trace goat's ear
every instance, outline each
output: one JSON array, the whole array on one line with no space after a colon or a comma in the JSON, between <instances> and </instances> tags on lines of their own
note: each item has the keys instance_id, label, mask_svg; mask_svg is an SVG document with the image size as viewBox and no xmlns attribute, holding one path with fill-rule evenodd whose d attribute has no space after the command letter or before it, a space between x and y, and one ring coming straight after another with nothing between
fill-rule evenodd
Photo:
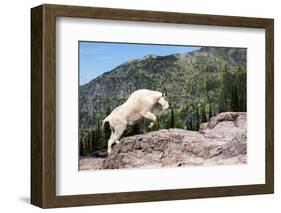
<instances>
[{"instance_id":1,"label":"goat's ear","mask_svg":"<svg viewBox=\"0 0 281 213\"><path fill-rule=\"evenodd\" d=\"M167 89L164 87L162 91L162 97L166 97L167 95Z\"/></svg>"}]
</instances>

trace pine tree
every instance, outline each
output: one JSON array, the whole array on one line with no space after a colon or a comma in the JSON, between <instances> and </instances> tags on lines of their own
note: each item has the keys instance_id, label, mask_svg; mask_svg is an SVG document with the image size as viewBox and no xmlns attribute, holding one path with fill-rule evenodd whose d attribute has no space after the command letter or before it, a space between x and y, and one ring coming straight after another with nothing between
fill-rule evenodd
<instances>
[{"instance_id":1,"label":"pine tree","mask_svg":"<svg viewBox=\"0 0 281 213\"><path fill-rule=\"evenodd\" d=\"M170 128L175 128L175 124L174 111L173 107L171 107L171 115L170 124Z\"/></svg>"},{"instance_id":2,"label":"pine tree","mask_svg":"<svg viewBox=\"0 0 281 213\"><path fill-rule=\"evenodd\" d=\"M111 112L111 110L109 106L108 105L106 112L106 116L108 116Z\"/></svg>"},{"instance_id":3,"label":"pine tree","mask_svg":"<svg viewBox=\"0 0 281 213\"><path fill-rule=\"evenodd\" d=\"M188 130L190 126L189 122L189 118L190 117L186 116L186 123L185 124L186 128L184 128Z\"/></svg>"},{"instance_id":4,"label":"pine tree","mask_svg":"<svg viewBox=\"0 0 281 213\"><path fill-rule=\"evenodd\" d=\"M97 144L95 138L95 132L93 129L91 132L91 138L92 150L91 151L93 152L97 150Z\"/></svg>"},{"instance_id":5,"label":"pine tree","mask_svg":"<svg viewBox=\"0 0 281 213\"><path fill-rule=\"evenodd\" d=\"M186 129L188 130L192 130L193 126L192 122L193 124L192 120L192 116L188 115L190 116L187 116L186 121Z\"/></svg>"},{"instance_id":6,"label":"pine tree","mask_svg":"<svg viewBox=\"0 0 281 213\"><path fill-rule=\"evenodd\" d=\"M234 108L235 111L239 111L239 98L237 90L237 85L235 85L234 88L234 100L235 110Z\"/></svg>"},{"instance_id":7,"label":"pine tree","mask_svg":"<svg viewBox=\"0 0 281 213\"><path fill-rule=\"evenodd\" d=\"M84 155L87 155L88 153L88 148L87 137L85 137L84 140Z\"/></svg>"},{"instance_id":8,"label":"pine tree","mask_svg":"<svg viewBox=\"0 0 281 213\"><path fill-rule=\"evenodd\" d=\"M247 105L246 96L243 101L243 107L242 111L245 112L247 111Z\"/></svg>"},{"instance_id":9,"label":"pine tree","mask_svg":"<svg viewBox=\"0 0 281 213\"><path fill-rule=\"evenodd\" d=\"M243 107L242 103L243 105L242 101L242 97L238 95L238 102L237 111L241 112L244 110L242 109Z\"/></svg>"},{"instance_id":10,"label":"pine tree","mask_svg":"<svg viewBox=\"0 0 281 213\"><path fill-rule=\"evenodd\" d=\"M80 137L79 148L79 154L80 156L84 156L85 155L84 150L84 146L83 142L82 137Z\"/></svg>"},{"instance_id":11,"label":"pine tree","mask_svg":"<svg viewBox=\"0 0 281 213\"><path fill-rule=\"evenodd\" d=\"M92 153L91 149L92 150L91 142L90 135L88 135L87 138L88 149L87 152L88 155Z\"/></svg>"},{"instance_id":12,"label":"pine tree","mask_svg":"<svg viewBox=\"0 0 281 213\"><path fill-rule=\"evenodd\" d=\"M156 121L155 130L156 131L160 129L160 125L161 121L160 118Z\"/></svg>"},{"instance_id":13,"label":"pine tree","mask_svg":"<svg viewBox=\"0 0 281 213\"><path fill-rule=\"evenodd\" d=\"M196 129L199 129L200 125L200 118L199 111L199 107L197 104L196 111Z\"/></svg>"},{"instance_id":14,"label":"pine tree","mask_svg":"<svg viewBox=\"0 0 281 213\"><path fill-rule=\"evenodd\" d=\"M209 105L209 111L208 115L209 119L210 120L212 116L212 108L210 103Z\"/></svg>"},{"instance_id":15,"label":"pine tree","mask_svg":"<svg viewBox=\"0 0 281 213\"><path fill-rule=\"evenodd\" d=\"M102 143L103 141L101 137L102 135L100 125L100 121L101 120L97 119L97 124L95 137L95 141L97 145L98 148L100 148L98 149L103 148L103 143Z\"/></svg>"},{"instance_id":16,"label":"pine tree","mask_svg":"<svg viewBox=\"0 0 281 213\"><path fill-rule=\"evenodd\" d=\"M221 92L219 106L219 112L225 112L226 111L225 106L225 99L224 92Z\"/></svg>"},{"instance_id":17,"label":"pine tree","mask_svg":"<svg viewBox=\"0 0 281 213\"><path fill-rule=\"evenodd\" d=\"M237 89L236 85L233 84L232 86L231 97L231 110L235 112L237 112L239 109L238 104L239 106L239 98L237 93Z\"/></svg>"},{"instance_id":18,"label":"pine tree","mask_svg":"<svg viewBox=\"0 0 281 213\"><path fill-rule=\"evenodd\" d=\"M201 113L201 122L203 123L207 121L206 113L205 108L205 104L202 104Z\"/></svg>"}]
</instances>

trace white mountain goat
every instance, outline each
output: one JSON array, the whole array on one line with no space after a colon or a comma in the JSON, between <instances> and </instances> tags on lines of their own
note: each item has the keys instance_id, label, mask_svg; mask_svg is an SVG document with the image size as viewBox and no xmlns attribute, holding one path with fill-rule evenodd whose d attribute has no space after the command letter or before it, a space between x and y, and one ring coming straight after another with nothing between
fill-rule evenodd
<instances>
[{"instance_id":1,"label":"white mountain goat","mask_svg":"<svg viewBox=\"0 0 281 213\"><path fill-rule=\"evenodd\" d=\"M147 119L151 121L149 128L153 127L154 123L156 120L156 116L152 112L155 107L159 104L161 105L163 110L169 109L169 104L164 98L165 94L161 92L144 89L142 89L134 92L130 95L126 102L119 106L114 109L103 121L103 125L108 121L110 126L111 131L111 135L108 144L108 155L110 152L113 144L116 143L118 144L121 137L125 129L129 126L138 123L144 119Z\"/></svg>"}]
</instances>

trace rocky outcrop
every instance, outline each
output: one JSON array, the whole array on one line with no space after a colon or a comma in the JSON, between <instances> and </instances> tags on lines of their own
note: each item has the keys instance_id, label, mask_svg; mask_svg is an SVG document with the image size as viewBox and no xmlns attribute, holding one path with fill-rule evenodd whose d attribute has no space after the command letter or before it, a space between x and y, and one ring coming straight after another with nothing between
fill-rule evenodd
<instances>
[{"instance_id":1,"label":"rocky outcrop","mask_svg":"<svg viewBox=\"0 0 281 213\"><path fill-rule=\"evenodd\" d=\"M80 160L80 169L109 169L132 168L148 168L171 167L194 165L205 165L238 164L246 163L247 159L247 127L246 122L247 120L246 113L234 112L219 113L220 114L213 118L207 123L202 124L199 131L191 131L180 129L165 129L158 131L123 138L120 143L114 146L110 155L105 158L86 158Z\"/></svg>"}]
</instances>

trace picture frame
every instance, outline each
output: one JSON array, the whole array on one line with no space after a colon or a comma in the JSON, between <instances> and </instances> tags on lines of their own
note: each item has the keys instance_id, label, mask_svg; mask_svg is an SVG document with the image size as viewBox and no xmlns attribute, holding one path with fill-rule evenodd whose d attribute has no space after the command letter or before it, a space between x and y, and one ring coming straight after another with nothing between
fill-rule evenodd
<instances>
[{"instance_id":1,"label":"picture frame","mask_svg":"<svg viewBox=\"0 0 281 213\"><path fill-rule=\"evenodd\" d=\"M31 9L31 203L42 208L47 208L125 203L173 200L217 197L262 194L274 193L274 19L226 16L150 11L119 9L73 6L44 4ZM121 192L89 194L69 195L57 196L56 191L56 136L57 132L56 125L56 62L56 18L65 17L95 19L127 21L135 22L135 21L159 23L165 23L216 26L244 28L256 28L265 30L265 81L266 88L265 95L265 161L265 184L256 184L210 187L188 188L160 190Z\"/></svg>"}]
</instances>

